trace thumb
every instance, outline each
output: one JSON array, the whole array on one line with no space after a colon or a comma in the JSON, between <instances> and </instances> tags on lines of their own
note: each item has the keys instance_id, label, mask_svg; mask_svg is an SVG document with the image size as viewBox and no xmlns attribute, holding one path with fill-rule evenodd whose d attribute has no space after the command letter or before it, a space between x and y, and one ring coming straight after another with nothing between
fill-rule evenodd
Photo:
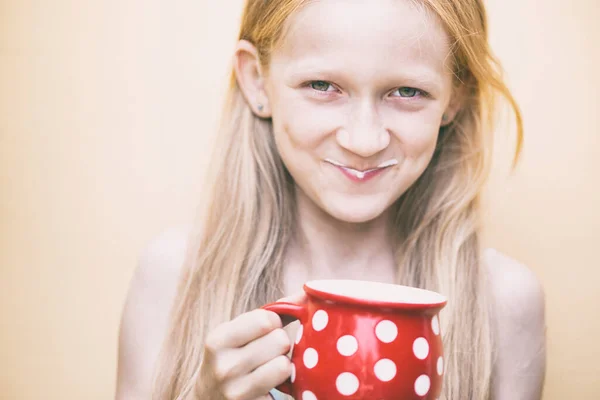
<instances>
[{"instance_id":1,"label":"thumb","mask_svg":"<svg viewBox=\"0 0 600 400\"><path fill-rule=\"evenodd\" d=\"M306 292L302 291L301 291L294 294L281 298L275 302L284 302L289 303L302 304L306 303L307 299L307 297Z\"/></svg>"},{"instance_id":2,"label":"thumb","mask_svg":"<svg viewBox=\"0 0 600 400\"><path fill-rule=\"evenodd\" d=\"M301 291L289 296L283 297L275 302L282 302L295 304L299 305L303 305L307 303L307 296L305 292ZM286 326L297 319L290 316L284 315L279 315L282 321L282 326Z\"/></svg>"}]
</instances>

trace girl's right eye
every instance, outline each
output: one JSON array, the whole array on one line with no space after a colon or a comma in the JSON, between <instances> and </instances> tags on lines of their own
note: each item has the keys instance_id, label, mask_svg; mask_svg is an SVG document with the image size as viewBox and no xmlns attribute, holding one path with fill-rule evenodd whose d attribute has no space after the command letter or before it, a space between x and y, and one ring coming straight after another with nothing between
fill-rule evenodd
<instances>
[{"instance_id":1,"label":"girl's right eye","mask_svg":"<svg viewBox=\"0 0 600 400\"><path fill-rule=\"evenodd\" d=\"M333 86L329 83L325 81L313 81L311 82L310 83L310 87L316 91L325 92L332 91L329 89L333 89Z\"/></svg>"}]
</instances>

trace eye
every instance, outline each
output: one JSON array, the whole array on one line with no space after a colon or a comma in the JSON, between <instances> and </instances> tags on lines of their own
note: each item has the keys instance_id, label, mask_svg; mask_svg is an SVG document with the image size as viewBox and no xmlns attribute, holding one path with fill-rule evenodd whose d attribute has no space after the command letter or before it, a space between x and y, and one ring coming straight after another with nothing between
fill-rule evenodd
<instances>
[{"instance_id":1,"label":"eye","mask_svg":"<svg viewBox=\"0 0 600 400\"><path fill-rule=\"evenodd\" d=\"M402 87L398 89L397 89L393 92L394 94L398 93L399 94L394 97L412 98L416 97L420 95L423 95L424 93L418 89L409 87Z\"/></svg>"},{"instance_id":2,"label":"eye","mask_svg":"<svg viewBox=\"0 0 600 400\"><path fill-rule=\"evenodd\" d=\"M326 92L330 91L330 89L334 87L329 83L325 81L314 81L310 83L310 87L315 90L317 91Z\"/></svg>"}]
</instances>

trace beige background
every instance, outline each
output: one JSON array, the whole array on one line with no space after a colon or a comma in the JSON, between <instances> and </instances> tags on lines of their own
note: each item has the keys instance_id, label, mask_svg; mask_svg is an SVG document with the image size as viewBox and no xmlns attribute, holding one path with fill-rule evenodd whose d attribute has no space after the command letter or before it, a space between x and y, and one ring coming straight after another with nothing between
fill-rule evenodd
<instances>
[{"instance_id":1,"label":"beige background","mask_svg":"<svg viewBox=\"0 0 600 400\"><path fill-rule=\"evenodd\" d=\"M124 296L141 247L162 229L189 220L202 193L201 182L238 22L241 0L213 1L101 0L0 0L0 399L107 399L113 397L118 326ZM600 399L600 323L598 319L600 266L596 252L600 237L599 118L600 62L597 21L600 17L598 0L488 0L493 45L505 65L509 82L524 110L526 133L524 156L516 173L509 177L508 152L512 139L509 128L500 130L497 165L490 188L488 243L520 259L534 269L545 285L547 298L549 357L545 400Z\"/></svg>"}]
</instances>

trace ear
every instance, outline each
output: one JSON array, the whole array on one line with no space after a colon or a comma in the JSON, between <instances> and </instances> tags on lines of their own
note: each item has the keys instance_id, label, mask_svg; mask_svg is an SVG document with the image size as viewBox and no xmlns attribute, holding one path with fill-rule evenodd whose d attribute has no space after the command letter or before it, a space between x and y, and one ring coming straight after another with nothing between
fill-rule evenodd
<instances>
[{"instance_id":1,"label":"ear","mask_svg":"<svg viewBox=\"0 0 600 400\"><path fill-rule=\"evenodd\" d=\"M445 127L451 124L462 107L464 106L466 97L466 89L464 84L462 84L453 88L452 95L449 103L444 112L442 117L441 126Z\"/></svg>"},{"instance_id":2,"label":"ear","mask_svg":"<svg viewBox=\"0 0 600 400\"><path fill-rule=\"evenodd\" d=\"M238 84L247 102L255 114L262 118L271 118L271 110L268 98L265 90L264 77L257 50L253 44L246 40L240 40L236 47L234 57L234 67Z\"/></svg>"}]
</instances>

